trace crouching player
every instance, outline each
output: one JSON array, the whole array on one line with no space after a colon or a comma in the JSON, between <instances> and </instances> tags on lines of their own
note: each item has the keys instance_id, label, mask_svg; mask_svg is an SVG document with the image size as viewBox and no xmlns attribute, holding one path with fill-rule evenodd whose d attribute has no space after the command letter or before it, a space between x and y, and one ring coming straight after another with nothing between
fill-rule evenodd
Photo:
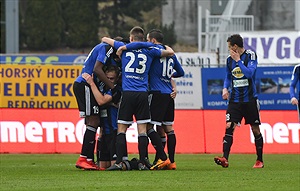
<instances>
[{"instance_id":1,"label":"crouching player","mask_svg":"<svg viewBox=\"0 0 300 191\"><path fill-rule=\"evenodd\" d=\"M118 105L121 95L121 87L117 83L120 73L119 68L115 65L108 65L105 69L106 76L111 82L115 84L118 93L113 96L111 90L106 86L99 84L99 86L96 85L92 76L86 73L83 73L82 76L87 82L91 87L91 88L96 100L100 107L100 132L98 141L97 146L97 162L100 170L104 170L109 167L115 162L116 158L116 146L117 124L117 119Z\"/></svg>"}]
</instances>

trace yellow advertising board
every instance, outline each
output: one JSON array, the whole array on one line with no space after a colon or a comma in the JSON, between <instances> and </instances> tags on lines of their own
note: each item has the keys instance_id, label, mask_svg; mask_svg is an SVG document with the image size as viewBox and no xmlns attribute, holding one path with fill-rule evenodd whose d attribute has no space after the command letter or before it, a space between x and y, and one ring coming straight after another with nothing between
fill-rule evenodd
<instances>
[{"instance_id":1,"label":"yellow advertising board","mask_svg":"<svg viewBox=\"0 0 300 191\"><path fill-rule=\"evenodd\" d=\"M77 108L77 103L73 91L73 83L80 73L83 65L26 65L4 64L0 64L0 107L3 108Z\"/></svg>"}]
</instances>

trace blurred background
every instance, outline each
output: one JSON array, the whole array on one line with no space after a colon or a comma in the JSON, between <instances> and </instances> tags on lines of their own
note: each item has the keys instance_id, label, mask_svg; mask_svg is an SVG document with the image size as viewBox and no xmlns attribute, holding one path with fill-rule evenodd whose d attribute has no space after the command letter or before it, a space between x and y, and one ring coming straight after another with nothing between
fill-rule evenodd
<instances>
[{"instance_id":1,"label":"blurred background","mask_svg":"<svg viewBox=\"0 0 300 191\"><path fill-rule=\"evenodd\" d=\"M117 36L128 37L128 32L132 27L137 25L141 26L147 31L153 28L160 28L165 34L165 43L173 47L178 52L215 52L220 56L218 62L222 64L227 56L227 46L226 39L229 34L253 31L300 31L299 0L244 0L240 1L234 0L122 0L17 0L0 0L1 4L1 53L26 53L49 52L74 53L87 53L98 42L100 37L107 36L113 37Z\"/></svg>"}]
</instances>

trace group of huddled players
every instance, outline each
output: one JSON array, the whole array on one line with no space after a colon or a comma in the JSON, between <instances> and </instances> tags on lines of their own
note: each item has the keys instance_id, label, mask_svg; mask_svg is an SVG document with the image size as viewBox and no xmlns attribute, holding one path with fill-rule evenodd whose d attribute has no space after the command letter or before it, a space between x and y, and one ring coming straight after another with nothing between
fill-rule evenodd
<instances>
[{"instance_id":1,"label":"group of huddled players","mask_svg":"<svg viewBox=\"0 0 300 191\"><path fill-rule=\"evenodd\" d=\"M84 134L80 157L78 159L75 167L86 170L151 170L176 169L175 156L176 138L173 127L174 117L174 100L176 96L176 85L172 78L180 77L184 75L184 71L171 48L163 44L163 35L160 30L154 29L148 32L146 43L144 30L140 27L136 26L131 29L130 33L129 42L120 37L112 39L107 37L102 37L102 42L93 48L86 59L81 74L74 82L73 89L78 105L80 116L85 119L86 130ZM129 160L127 151L126 132L127 128L135 122L137 123L138 137L138 145L139 157ZM149 138L156 151L154 162L150 163L148 152ZM95 139L98 127L100 129L97 141ZM97 161L94 160L94 152L96 146L96 151ZM167 145L168 155L165 151L165 145ZM153 129L156 124L156 130Z\"/></svg>"}]
</instances>

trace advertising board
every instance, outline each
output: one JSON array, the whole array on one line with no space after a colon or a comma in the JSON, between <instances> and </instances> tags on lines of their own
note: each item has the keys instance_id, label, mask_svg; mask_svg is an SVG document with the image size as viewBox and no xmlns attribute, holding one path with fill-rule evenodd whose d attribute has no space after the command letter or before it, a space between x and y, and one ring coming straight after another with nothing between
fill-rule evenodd
<instances>
[{"instance_id":1,"label":"advertising board","mask_svg":"<svg viewBox=\"0 0 300 191\"><path fill-rule=\"evenodd\" d=\"M290 101L289 90L289 85L292 74L293 68L291 65L286 67L258 67L256 74L256 85L258 96L260 102L261 110L296 110L296 107L292 105ZM202 80L203 106L204 109L227 109L227 100L222 100L222 94L223 84L225 76L225 68L202 68L201 71Z\"/></svg>"},{"instance_id":2,"label":"advertising board","mask_svg":"<svg viewBox=\"0 0 300 191\"><path fill-rule=\"evenodd\" d=\"M240 33L244 40L244 45L245 49L250 49L256 52L258 57L258 63L268 65L280 65L293 64L300 63L300 31L256 31L254 32L244 32Z\"/></svg>"},{"instance_id":3,"label":"advertising board","mask_svg":"<svg viewBox=\"0 0 300 191\"><path fill-rule=\"evenodd\" d=\"M80 153L83 136L85 129L84 120L80 118L76 109L0 109L0 153ZM177 141L176 148L176 153L222 153L222 140L225 130L225 110L175 110L175 116L174 127ZM261 131L264 138L264 153L287 153L300 154L300 147L299 143L300 137L300 126L296 111L284 111L262 111L261 116L262 120ZM234 143L232 149L232 153L248 153L255 154L254 138L249 126L243 124L235 130L234 136ZM135 123L127 131L126 136L129 153L138 153L138 136ZM153 145L149 144L149 152L154 153Z\"/></svg>"},{"instance_id":4,"label":"advertising board","mask_svg":"<svg viewBox=\"0 0 300 191\"><path fill-rule=\"evenodd\" d=\"M25 65L5 64L1 64L0 73L0 108L77 108L77 103L72 90L73 83L77 77L81 73L82 65Z\"/></svg>"}]
</instances>

